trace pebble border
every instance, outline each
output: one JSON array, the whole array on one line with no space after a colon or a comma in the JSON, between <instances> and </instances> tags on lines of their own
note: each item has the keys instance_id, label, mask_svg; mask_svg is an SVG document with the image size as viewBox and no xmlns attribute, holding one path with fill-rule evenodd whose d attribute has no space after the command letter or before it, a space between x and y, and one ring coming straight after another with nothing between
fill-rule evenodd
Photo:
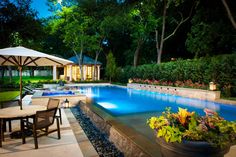
<instances>
[{"instance_id":1,"label":"pebble border","mask_svg":"<svg viewBox=\"0 0 236 157\"><path fill-rule=\"evenodd\" d=\"M74 106L76 107L71 108L71 112L72 112L82 128L90 141L98 153L100 157L124 157L124 154L117 149L114 144L108 140L110 138L105 134L103 133L95 126L93 124L90 120L81 110L79 106Z\"/></svg>"}]
</instances>

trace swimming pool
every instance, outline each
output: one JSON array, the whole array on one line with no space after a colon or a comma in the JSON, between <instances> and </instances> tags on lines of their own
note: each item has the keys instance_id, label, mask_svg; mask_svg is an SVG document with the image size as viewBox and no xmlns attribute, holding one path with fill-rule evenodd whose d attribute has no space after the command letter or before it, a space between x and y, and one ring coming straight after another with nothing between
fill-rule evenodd
<instances>
[{"instance_id":1,"label":"swimming pool","mask_svg":"<svg viewBox=\"0 0 236 157\"><path fill-rule=\"evenodd\" d=\"M164 111L166 107L171 107L173 111L177 111L179 107L186 108L190 111L194 111L200 115L204 115L203 109L208 108L215 111L220 113L221 116L228 120L236 120L236 106L224 104L222 104L215 102L207 101L196 99L187 98L179 96L167 94L152 92L148 91L117 87L118 86L96 86L94 87L81 87L79 92L86 94L86 96L92 98L96 105L104 109L112 115L117 117L124 116L141 114L148 113L158 114Z\"/></svg>"},{"instance_id":2,"label":"swimming pool","mask_svg":"<svg viewBox=\"0 0 236 157\"><path fill-rule=\"evenodd\" d=\"M48 92L44 92L43 91L42 96L62 96L75 95L75 93L71 91L46 91Z\"/></svg>"}]
</instances>

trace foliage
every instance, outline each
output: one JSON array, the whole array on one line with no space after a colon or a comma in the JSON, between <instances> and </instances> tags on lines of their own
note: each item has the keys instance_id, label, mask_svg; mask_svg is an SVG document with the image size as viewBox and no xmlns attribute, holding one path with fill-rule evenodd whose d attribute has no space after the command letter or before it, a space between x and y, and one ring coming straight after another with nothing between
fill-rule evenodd
<instances>
[{"instance_id":1,"label":"foliage","mask_svg":"<svg viewBox=\"0 0 236 157\"><path fill-rule=\"evenodd\" d=\"M22 45L22 40L20 36L19 32L14 32L10 34L10 38L11 42L10 41L11 45L12 46L15 47L13 46L18 46Z\"/></svg>"},{"instance_id":2,"label":"foliage","mask_svg":"<svg viewBox=\"0 0 236 157\"><path fill-rule=\"evenodd\" d=\"M0 47L3 48L11 46L17 46L20 44L27 47L38 49L42 48L42 43L39 41L42 41L45 34L44 33L42 22L37 17L37 12L31 8L31 4L32 0L26 0L22 1L16 0L2 0L0 3L0 24L1 28L0 35L1 36L0 41ZM16 41L16 37L21 40Z\"/></svg>"},{"instance_id":3,"label":"foliage","mask_svg":"<svg viewBox=\"0 0 236 157\"><path fill-rule=\"evenodd\" d=\"M86 83L84 84L89 83L107 83L107 81L103 80L94 80L96 81L91 80L93 81L87 80L83 81L72 81L75 83Z\"/></svg>"},{"instance_id":4,"label":"foliage","mask_svg":"<svg viewBox=\"0 0 236 157\"><path fill-rule=\"evenodd\" d=\"M130 23L130 35L132 39L132 44L135 45L134 61L133 65L136 66L138 65L138 60L139 62L141 48L148 38L148 37L152 31L153 32L156 26L157 22L157 21L154 15L153 7L150 7L149 3L145 3L141 2L143 3L138 3L131 9L130 10L128 15Z\"/></svg>"},{"instance_id":5,"label":"foliage","mask_svg":"<svg viewBox=\"0 0 236 157\"><path fill-rule=\"evenodd\" d=\"M135 83L147 84L156 85L167 86L182 87L191 88L204 89L208 89L208 84L201 83L195 82L194 84L191 80L181 81L175 81L175 82L160 80L152 80L148 79L142 80L144 79L137 79L135 78L132 80L134 84Z\"/></svg>"},{"instance_id":6,"label":"foliage","mask_svg":"<svg viewBox=\"0 0 236 157\"><path fill-rule=\"evenodd\" d=\"M209 55L216 55L214 54L219 53L224 49L230 51L233 47L234 44L235 46L236 41L234 38L230 39L233 34L234 31L231 25L226 25L227 21L228 23L226 16L223 18L217 18L221 16L222 12L221 8L219 8L220 1L209 4L205 2L200 2L202 3L197 10L191 21L192 24L191 29L187 36L186 42L185 42L187 50L192 53L197 57ZM213 8L214 6L214 9L205 9L206 6Z\"/></svg>"},{"instance_id":7,"label":"foliage","mask_svg":"<svg viewBox=\"0 0 236 157\"><path fill-rule=\"evenodd\" d=\"M157 137L162 137L168 142L177 142L181 143L183 140L194 141L205 141L217 147L225 147L236 143L236 122L228 121L225 120L216 113L208 109L203 109L206 114L205 116L200 116L193 112L189 112L185 109L179 108L178 113L172 113L170 108L167 108L165 112L163 112L161 116L157 117L151 117L147 122L151 129L154 129L157 133Z\"/></svg>"},{"instance_id":8,"label":"foliage","mask_svg":"<svg viewBox=\"0 0 236 157\"><path fill-rule=\"evenodd\" d=\"M40 76L36 76L32 78L32 77L27 76L23 76L22 78L22 82L23 86L31 85L32 87L39 88L39 87L41 88L43 83L53 83L52 78L52 76L46 77ZM19 77L15 76L13 77L12 78L12 82L9 81L9 77L4 77L4 78L0 80L0 90L5 90L3 91L10 90L18 90L19 88ZM56 81L54 81L54 83L59 83Z\"/></svg>"},{"instance_id":9,"label":"foliage","mask_svg":"<svg viewBox=\"0 0 236 157\"><path fill-rule=\"evenodd\" d=\"M118 77L120 82L127 82L129 78L135 79L133 78L144 80L159 81L161 85L163 81L164 82L170 82L175 86L187 86L191 87L199 86L203 85L203 88L210 83L208 82L214 81L217 85L218 89L222 91L225 96L231 96L236 95L235 91L236 87L236 54L232 54L230 55L221 55L213 57L207 57L198 59L186 60L182 60L182 59L175 61L163 63L159 65L155 64L147 64L136 67L136 68L129 66L126 67L120 72Z\"/></svg>"},{"instance_id":10,"label":"foliage","mask_svg":"<svg viewBox=\"0 0 236 157\"><path fill-rule=\"evenodd\" d=\"M108 56L107 57L106 72L106 76L109 77L110 83L111 81L111 79L114 78L115 74L116 76L117 69L114 56L113 56L112 52L109 52Z\"/></svg>"},{"instance_id":11,"label":"foliage","mask_svg":"<svg viewBox=\"0 0 236 157\"><path fill-rule=\"evenodd\" d=\"M214 44L212 43L213 37L212 37L213 35L212 26L203 22L200 23L200 24L193 26L192 25L191 33L188 33L188 37L186 41L186 45L188 50L192 53L195 53L195 57L201 56L207 54L209 54L213 49L212 50L213 46L210 44Z\"/></svg>"}]
</instances>

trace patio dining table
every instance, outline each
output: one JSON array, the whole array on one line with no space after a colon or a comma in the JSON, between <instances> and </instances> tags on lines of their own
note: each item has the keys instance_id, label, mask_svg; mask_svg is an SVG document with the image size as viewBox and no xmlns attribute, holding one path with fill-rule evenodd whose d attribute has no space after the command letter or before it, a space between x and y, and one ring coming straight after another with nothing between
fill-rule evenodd
<instances>
[{"instance_id":1,"label":"patio dining table","mask_svg":"<svg viewBox=\"0 0 236 157\"><path fill-rule=\"evenodd\" d=\"M23 119L29 117L31 117L35 115L37 111L45 110L46 108L46 106L40 105L28 105L30 106L25 106L23 110L20 110L19 106L10 107L2 109L0 109L0 147L2 147L2 142L4 139L4 135L3 124L4 120L9 119ZM22 137L22 143L24 144L25 142ZM21 124L21 130L23 129Z\"/></svg>"}]
</instances>

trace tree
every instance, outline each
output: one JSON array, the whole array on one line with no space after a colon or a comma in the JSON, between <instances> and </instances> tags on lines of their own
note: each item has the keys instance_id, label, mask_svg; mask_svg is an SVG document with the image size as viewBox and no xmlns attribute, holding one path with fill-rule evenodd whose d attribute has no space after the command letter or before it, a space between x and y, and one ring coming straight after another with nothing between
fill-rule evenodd
<instances>
[{"instance_id":1,"label":"tree","mask_svg":"<svg viewBox=\"0 0 236 157\"><path fill-rule=\"evenodd\" d=\"M114 78L116 74L116 70L117 70L115 59L111 51L110 51L107 57L106 72L106 76L109 77L109 80L111 83L112 79L113 78Z\"/></svg>"},{"instance_id":2,"label":"tree","mask_svg":"<svg viewBox=\"0 0 236 157\"><path fill-rule=\"evenodd\" d=\"M90 42L89 49L93 52L95 52L95 56L94 69L93 73L92 78L94 81L98 79L97 76L98 78L97 69L97 64L98 58L102 50L102 42L103 38L97 33L97 34L90 36L90 39L89 44Z\"/></svg>"},{"instance_id":3,"label":"tree","mask_svg":"<svg viewBox=\"0 0 236 157\"><path fill-rule=\"evenodd\" d=\"M226 1L227 0L221 0L227 12L228 17L234 28L235 30L236 28L236 23L230 9Z\"/></svg>"},{"instance_id":4,"label":"tree","mask_svg":"<svg viewBox=\"0 0 236 157\"><path fill-rule=\"evenodd\" d=\"M150 7L148 3L146 3L140 2L142 3L138 3L132 10L131 8L130 14L132 22L131 25L131 36L133 40L133 43L135 43L136 47L133 59L133 65L135 68L138 64L139 59L140 55L141 48L147 39L150 34L150 32L154 29L157 22Z\"/></svg>"},{"instance_id":5,"label":"tree","mask_svg":"<svg viewBox=\"0 0 236 157\"><path fill-rule=\"evenodd\" d=\"M180 19L180 20L175 19L173 20L176 24L176 25L173 31L168 35L167 36L165 35L166 31L166 23L167 13L167 9L171 7L173 8L174 7L176 8L178 6L183 2L179 0L161 0L163 7L162 6L163 11L162 16L161 31L160 40L159 37L159 33L157 28L155 32L155 36L156 40L157 58L157 63L159 64L161 63L161 59L162 55L164 42L170 38L175 35L176 32L182 24L186 22L190 17L192 13L193 9L195 5L195 3L193 3L193 4L190 11L188 16L185 18L183 17L183 13L179 12L181 11L178 12L181 18ZM160 21L159 19L158 21Z\"/></svg>"},{"instance_id":6,"label":"tree","mask_svg":"<svg viewBox=\"0 0 236 157\"><path fill-rule=\"evenodd\" d=\"M214 55L224 53L231 53L235 46L234 46L236 42L235 35L235 30L230 24L226 16L222 15L222 13L224 9L221 5L221 1L208 0L210 1L201 1L198 6L196 12L191 21L191 29L189 33L187 34L187 38L185 43L188 51L195 55L195 57L198 57Z\"/></svg>"},{"instance_id":7,"label":"tree","mask_svg":"<svg viewBox=\"0 0 236 157\"><path fill-rule=\"evenodd\" d=\"M40 44L43 38L44 34L43 27L41 21L37 18L37 14L35 10L33 10L30 6L32 1L30 0L4 0L0 2L0 34L1 38L0 39L0 47L5 48L5 47L9 47L12 43L10 36L12 33L17 32L20 34L21 38L23 41L20 45L25 46L32 48L40 49L41 48L41 44Z\"/></svg>"},{"instance_id":8,"label":"tree","mask_svg":"<svg viewBox=\"0 0 236 157\"><path fill-rule=\"evenodd\" d=\"M73 52L76 56L79 63L80 71L80 76L81 81L84 80L83 71L83 64L82 66L83 60L83 53L85 48L88 47L89 41L88 43L90 37L88 33L89 26L92 20L89 16L86 16L82 10L79 7L73 6L70 7L62 7L62 11L58 14L61 19L60 18L58 22L56 18L55 21L55 25L57 26L62 24L64 32L63 36L65 44L72 49ZM77 52L81 52L79 54L79 56Z\"/></svg>"}]
</instances>

